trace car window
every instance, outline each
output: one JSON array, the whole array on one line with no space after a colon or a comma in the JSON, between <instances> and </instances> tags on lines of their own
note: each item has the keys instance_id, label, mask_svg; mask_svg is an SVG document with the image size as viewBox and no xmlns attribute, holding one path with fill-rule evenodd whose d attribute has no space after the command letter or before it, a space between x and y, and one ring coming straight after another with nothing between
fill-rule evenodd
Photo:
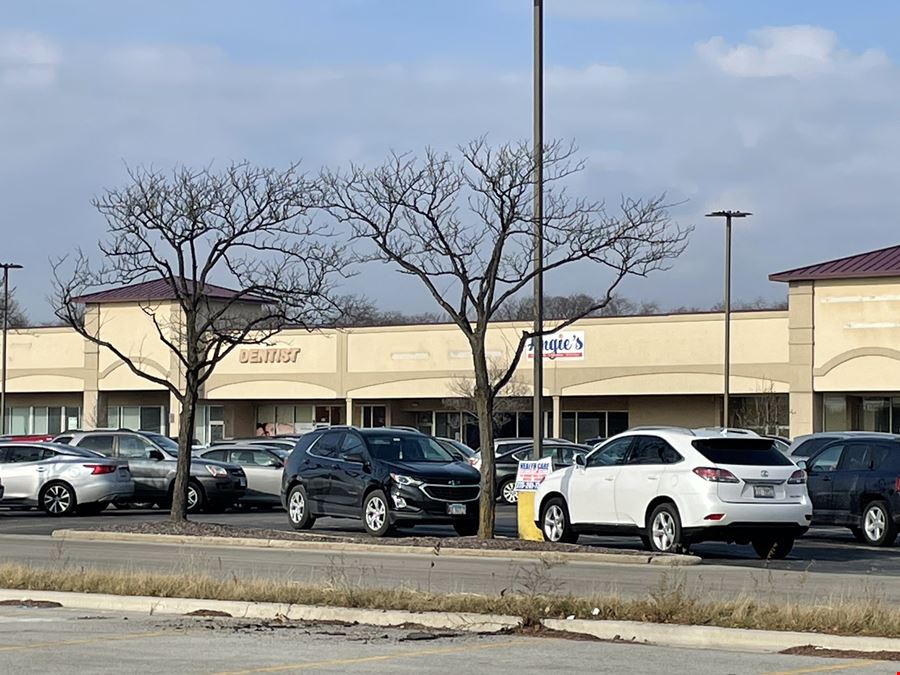
<instances>
[{"instance_id":1,"label":"car window","mask_svg":"<svg viewBox=\"0 0 900 675\"><path fill-rule=\"evenodd\" d=\"M254 451L254 464L258 466L268 467L281 466L281 463L278 457L269 452L263 450Z\"/></svg>"},{"instance_id":2,"label":"car window","mask_svg":"<svg viewBox=\"0 0 900 675\"><path fill-rule=\"evenodd\" d=\"M227 461L241 465L248 465L256 463L254 450L237 449L235 450L231 450Z\"/></svg>"},{"instance_id":3,"label":"car window","mask_svg":"<svg viewBox=\"0 0 900 675\"><path fill-rule=\"evenodd\" d=\"M338 458L338 449L342 439L343 432L325 432L310 449L311 453L320 457L329 458Z\"/></svg>"},{"instance_id":4,"label":"car window","mask_svg":"<svg viewBox=\"0 0 900 675\"><path fill-rule=\"evenodd\" d=\"M353 433L346 433L342 441L339 453L341 459L346 461L346 455L349 453L364 454L365 450L364 444L361 438L360 438Z\"/></svg>"},{"instance_id":5,"label":"car window","mask_svg":"<svg viewBox=\"0 0 900 675\"><path fill-rule=\"evenodd\" d=\"M826 448L820 453L814 457L808 467L811 472L831 472L835 471L841 457L842 452L844 448L844 444L836 444Z\"/></svg>"},{"instance_id":6,"label":"car window","mask_svg":"<svg viewBox=\"0 0 900 675\"><path fill-rule=\"evenodd\" d=\"M841 471L861 471L870 469L870 454L868 445L864 443L851 443L846 446L841 458L840 467Z\"/></svg>"},{"instance_id":7,"label":"car window","mask_svg":"<svg viewBox=\"0 0 900 675\"><path fill-rule=\"evenodd\" d=\"M715 464L746 466L790 466L794 463L775 448L771 440L760 438L740 438L726 437L724 438L710 438L693 440L692 444L706 459Z\"/></svg>"},{"instance_id":8,"label":"car window","mask_svg":"<svg viewBox=\"0 0 900 675\"><path fill-rule=\"evenodd\" d=\"M77 446L100 452L105 455L111 456L113 452L114 442L114 435L109 435L102 434L98 435L92 435L83 437L77 444Z\"/></svg>"},{"instance_id":9,"label":"car window","mask_svg":"<svg viewBox=\"0 0 900 675\"><path fill-rule=\"evenodd\" d=\"M557 448L557 452L554 461L560 466L571 466L574 462L574 455L580 453L585 454L585 449L577 446L562 446Z\"/></svg>"},{"instance_id":10,"label":"car window","mask_svg":"<svg viewBox=\"0 0 900 675\"><path fill-rule=\"evenodd\" d=\"M42 459L43 449L39 447L27 446L21 447L7 447L3 463L18 463L39 461Z\"/></svg>"},{"instance_id":11,"label":"car window","mask_svg":"<svg viewBox=\"0 0 900 675\"><path fill-rule=\"evenodd\" d=\"M226 457L227 451L223 450L215 450L203 454L202 457L205 459L216 461L226 461Z\"/></svg>"},{"instance_id":12,"label":"car window","mask_svg":"<svg viewBox=\"0 0 900 675\"><path fill-rule=\"evenodd\" d=\"M123 435L118 438L118 456L127 459L145 459L149 458L150 450L155 449L155 446L147 440L139 436Z\"/></svg>"},{"instance_id":13,"label":"car window","mask_svg":"<svg viewBox=\"0 0 900 675\"><path fill-rule=\"evenodd\" d=\"M587 467L620 465L624 463L627 454L634 437L628 436L626 437L613 440L602 446L588 456L586 463Z\"/></svg>"},{"instance_id":14,"label":"car window","mask_svg":"<svg viewBox=\"0 0 900 675\"><path fill-rule=\"evenodd\" d=\"M878 443L870 446L871 458L870 467L876 470L881 468L887 458L897 451L897 446L893 446L885 443Z\"/></svg>"},{"instance_id":15,"label":"car window","mask_svg":"<svg viewBox=\"0 0 900 675\"><path fill-rule=\"evenodd\" d=\"M63 444L68 444L72 441L72 436L59 436L54 439L53 438L53 442Z\"/></svg>"},{"instance_id":16,"label":"car window","mask_svg":"<svg viewBox=\"0 0 900 675\"><path fill-rule=\"evenodd\" d=\"M443 463L454 462L454 457L432 438L422 435L392 435L379 433L366 436L366 441L370 455L375 459L389 461L432 462Z\"/></svg>"},{"instance_id":17,"label":"car window","mask_svg":"<svg viewBox=\"0 0 900 675\"><path fill-rule=\"evenodd\" d=\"M52 459L60 454L54 450L50 449L43 449L42 455L41 459Z\"/></svg>"},{"instance_id":18,"label":"car window","mask_svg":"<svg viewBox=\"0 0 900 675\"><path fill-rule=\"evenodd\" d=\"M651 464L669 464L677 462L681 460L681 455L664 440L658 437L652 436L641 436L636 438L632 446L627 462L628 465Z\"/></svg>"},{"instance_id":19,"label":"car window","mask_svg":"<svg viewBox=\"0 0 900 675\"><path fill-rule=\"evenodd\" d=\"M816 453L821 448L838 438L833 436L831 437L817 437L811 438L799 444L795 450L791 454L799 458L810 457Z\"/></svg>"}]
</instances>

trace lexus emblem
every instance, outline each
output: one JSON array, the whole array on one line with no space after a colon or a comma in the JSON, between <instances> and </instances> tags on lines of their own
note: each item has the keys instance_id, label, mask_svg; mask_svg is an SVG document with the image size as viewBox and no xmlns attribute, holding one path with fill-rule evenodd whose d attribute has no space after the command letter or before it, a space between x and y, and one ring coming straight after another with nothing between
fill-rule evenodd
<instances>
[{"instance_id":1,"label":"lexus emblem","mask_svg":"<svg viewBox=\"0 0 900 675\"><path fill-rule=\"evenodd\" d=\"M456 486L458 485L458 481L454 480L449 481L449 483L450 486Z\"/></svg>"},{"instance_id":2,"label":"lexus emblem","mask_svg":"<svg viewBox=\"0 0 900 675\"><path fill-rule=\"evenodd\" d=\"M764 477L764 478L769 476L769 472L766 470L762 470L761 472L761 476Z\"/></svg>"}]
</instances>

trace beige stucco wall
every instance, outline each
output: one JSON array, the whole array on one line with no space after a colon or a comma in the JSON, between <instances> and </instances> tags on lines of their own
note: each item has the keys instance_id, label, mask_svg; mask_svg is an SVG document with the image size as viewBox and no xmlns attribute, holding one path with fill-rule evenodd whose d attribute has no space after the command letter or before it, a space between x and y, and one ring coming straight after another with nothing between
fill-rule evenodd
<instances>
[{"instance_id":1,"label":"beige stucco wall","mask_svg":"<svg viewBox=\"0 0 900 675\"><path fill-rule=\"evenodd\" d=\"M13 330L9 331L7 388L9 392L82 392L84 378L83 341L77 334L67 329L54 327Z\"/></svg>"},{"instance_id":2,"label":"beige stucco wall","mask_svg":"<svg viewBox=\"0 0 900 675\"><path fill-rule=\"evenodd\" d=\"M721 406L721 399L711 395L691 396L643 396L630 399L629 422L631 426L654 425L672 425L690 427L714 426L720 424Z\"/></svg>"},{"instance_id":3,"label":"beige stucco wall","mask_svg":"<svg viewBox=\"0 0 900 675\"><path fill-rule=\"evenodd\" d=\"M169 325L174 309L172 303L156 303L149 309L153 317L137 305L121 304L102 305L99 310L99 338L112 344L153 375L168 379L172 373L171 350L160 340L154 318L165 335L171 336ZM98 380L99 388L106 391L123 390L141 390L162 388L133 373L110 349L100 347L98 358Z\"/></svg>"}]
</instances>

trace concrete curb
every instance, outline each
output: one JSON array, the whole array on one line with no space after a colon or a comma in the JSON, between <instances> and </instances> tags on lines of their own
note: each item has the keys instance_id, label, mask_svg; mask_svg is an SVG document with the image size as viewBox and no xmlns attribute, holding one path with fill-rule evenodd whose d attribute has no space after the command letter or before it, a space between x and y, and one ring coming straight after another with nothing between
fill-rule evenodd
<instances>
[{"instance_id":1,"label":"concrete curb","mask_svg":"<svg viewBox=\"0 0 900 675\"><path fill-rule=\"evenodd\" d=\"M778 652L794 647L809 645L827 649L868 652L889 651L900 652L900 639L834 635L818 633L740 629L705 626L693 626L622 621L567 620L545 619L542 623L549 629L594 636L600 639L644 643L673 647L744 650L749 651Z\"/></svg>"},{"instance_id":2,"label":"concrete curb","mask_svg":"<svg viewBox=\"0 0 900 675\"><path fill-rule=\"evenodd\" d=\"M286 549L291 550L317 550L334 552L383 553L427 555L438 555L433 548L420 546L402 546L333 541L308 541L200 536L187 536L61 529L54 530L51 537L66 541L101 541L154 543L178 545L195 545ZM571 561L614 564L646 564L662 566L688 566L700 564L701 558L689 555L658 555L646 553L599 553L442 548L438 554L444 557L469 557L513 559L542 559L562 562Z\"/></svg>"},{"instance_id":3,"label":"concrete curb","mask_svg":"<svg viewBox=\"0 0 900 675\"><path fill-rule=\"evenodd\" d=\"M512 616L470 613L421 612L298 605L274 603L212 600L63 592L0 589L0 600L35 600L61 603L64 608L91 610L104 610L151 614L183 615L201 609L226 612L236 618L275 620L279 618L298 621L358 623L386 627L412 624L438 629L451 629L471 632L492 633L517 628L522 620Z\"/></svg>"}]
</instances>

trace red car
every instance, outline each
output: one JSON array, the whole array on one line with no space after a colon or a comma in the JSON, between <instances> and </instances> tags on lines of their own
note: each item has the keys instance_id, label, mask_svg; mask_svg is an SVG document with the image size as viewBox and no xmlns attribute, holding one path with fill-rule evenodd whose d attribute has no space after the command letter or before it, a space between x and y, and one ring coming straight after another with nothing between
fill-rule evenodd
<instances>
[{"instance_id":1,"label":"red car","mask_svg":"<svg viewBox=\"0 0 900 675\"><path fill-rule=\"evenodd\" d=\"M54 436L52 435L7 435L3 436L0 436L0 441L7 442L48 442L53 440Z\"/></svg>"}]
</instances>

